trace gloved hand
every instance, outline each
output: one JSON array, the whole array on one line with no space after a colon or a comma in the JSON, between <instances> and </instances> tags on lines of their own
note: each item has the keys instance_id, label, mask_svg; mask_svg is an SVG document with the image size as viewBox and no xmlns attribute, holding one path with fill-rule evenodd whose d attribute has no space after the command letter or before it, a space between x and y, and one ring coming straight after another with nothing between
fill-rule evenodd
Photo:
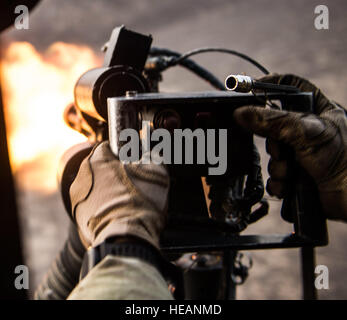
<instances>
[{"instance_id":1,"label":"gloved hand","mask_svg":"<svg viewBox=\"0 0 347 320\"><path fill-rule=\"evenodd\" d=\"M266 148L271 157L268 168L270 177L267 183L267 190L269 194L282 198L286 192L288 173L287 163L283 150L278 142L284 143L291 146L294 150L297 160L301 165L314 179L318 187L321 203L326 214L327 218L347 221L347 119L344 109L326 98L318 88L308 81L293 75L278 75L274 74L260 79L260 81L288 85L293 85L299 88L304 92L314 92L314 104L317 115L267 109L256 107L243 107L236 110L233 116L237 123L256 134L267 138Z\"/></svg>"},{"instance_id":2,"label":"gloved hand","mask_svg":"<svg viewBox=\"0 0 347 320\"><path fill-rule=\"evenodd\" d=\"M159 248L159 236L165 224L166 218L167 199L169 186L169 177L165 167L153 164L134 164L124 164L117 159L111 151L108 142L103 142L96 147L82 163L76 178L71 186L70 191L73 218L75 219L82 241L86 247L90 246L95 247L107 238L115 236L137 237L150 243Z\"/></svg>"}]
</instances>

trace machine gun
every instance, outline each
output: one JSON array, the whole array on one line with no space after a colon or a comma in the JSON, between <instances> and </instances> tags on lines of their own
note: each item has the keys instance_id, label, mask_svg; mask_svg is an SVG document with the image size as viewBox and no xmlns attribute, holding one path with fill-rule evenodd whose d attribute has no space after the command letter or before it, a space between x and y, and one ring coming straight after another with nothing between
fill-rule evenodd
<instances>
[{"instance_id":1,"label":"machine gun","mask_svg":"<svg viewBox=\"0 0 347 320\"><path fill-rule=\"evenodd\" d=\"M301 247L303 255L304 297L313 299L315 295L313 283L314 247L327 244L327 230L317 191L311 178L295 162L293 157L288 160L294 170L291 187L283 202L281 216L293 224L293 233L282 235L241 235L241 231L267 214L268 204L263 197L264 188L261 171L259 154L253 142L253 136L233 123L232 116L235 109L247 105L279 107L275 102L280 104L282 109L290 111L313 112L312 93L304 93L293 87L287 86L263 84L245 76L229 76L224 85L208 71L190 59L193 54L209 51L220 51L236 55L247 60L267 74L266 69L251 58L232 50L208 48L193 51L183 55L167 49L151 48L152 37L133 32L122 26L113 30L110 40L105 46L106 52L103 66L85 72L75 84L75 102L65 110L65 119L69 125L88 137L89 142L71 149L64 155L60 171L60 184L62 196L67 212L71 213L69 189L76 175L80 164L95 143L108 139L112 150L117 157L125 142L120 138L124 129L132 129L143 136L142 121L148 121L150 130L165 129L172 133L184 129L208 131L227 129L227 152L227 172L217 176L208 176L206 163L199 162L197 153L193 153L193 164L169 164L171 180L168 211L169 223L161 238L161 249L168 259L189 272L185 272L185 298L220 298L229 299L235 297L235 277L239 275L242 283L247 275L247 268L240 263L237 251L244 250ZM165 70L176 65L181 65L206 80L219 91L169 94L159 93L159 83ZM200 177L204 177L209 188L208 197L211 202L208 208ZM257 204L257 210L251 210ZM151 149L157 144L150 144Z\"/></svg>"}]
</instances>

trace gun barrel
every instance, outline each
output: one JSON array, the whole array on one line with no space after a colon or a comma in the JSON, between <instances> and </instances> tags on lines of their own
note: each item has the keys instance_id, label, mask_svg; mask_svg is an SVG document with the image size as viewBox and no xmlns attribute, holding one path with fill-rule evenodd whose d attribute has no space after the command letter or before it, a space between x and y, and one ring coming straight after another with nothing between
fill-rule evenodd
<instances>
[{"instance_id":1,"label":"gun barrel","mask_svg":"<svg viewBox=\"0 0 347 320\"><path fill-rule=\"evenodd\" d=\"M107 121L107 98L111 97L124 96L127 91L136 91L140 93L147 92L148 90L148 86L146 81L139 71L127 66L115 66L113 67L105 67L92 69L83 74L76 83L74 91L75 103L78 109L90 116L101 121Z\"/></svg>"},{"instance_id":2,"label":"gun barrel","mask_svg":"<svg viewBox=\"0 0 347 320\"><path fill-rule=\"evenodd\" d=\"M252 78L248 76L238 75L230 75L226 78L225 82L225 86L227 90L239 92L243 92L245 93L250 91L253 87L253 82Z\"/></svg>"},{"instance_id":3,"label":"gun barrel","mask_svg":"<svg viewBox=\"0 0 347 320\"><path fill-rule=\"evenodd\" d=\"M268 91L277 91L291 93L296 93L300 91L297 87L294 86L263 82L255 80L248 76L240 75L229 75L225 81L225 85L226 89L231 91L247 93L253 89L256 89Z\"/></svg>"}]
</instances>

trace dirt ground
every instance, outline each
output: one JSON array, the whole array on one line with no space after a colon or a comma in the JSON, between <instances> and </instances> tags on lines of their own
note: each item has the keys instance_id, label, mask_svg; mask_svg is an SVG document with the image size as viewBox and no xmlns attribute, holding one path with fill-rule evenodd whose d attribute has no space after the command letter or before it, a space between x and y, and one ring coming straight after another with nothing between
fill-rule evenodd
<instances>
[{"instance_id":1,"label":"dirt ground","mask_svg":"<svg viewBox=\"0 0 347 320\"><path fill-rule=\"evenodd\" d=\"M343 0L325 1L329 9L329 30L316 30L314 26L314 7L322 2L314 0L277 1L273 0L248 1L234 0L187 0L183 1L171 0L162 1L148 0L87 1L83 0L44 0L32 13L30 19L30 30L22 32L15 30L8 31L4 36L5 41L28 41L41 51L55 41L61 41L86 44L97 51L107 39L112 28L122 24L140 32L153 34L155 46L166 47L182 52L196 48L209 46L224 47L241 51L255 58L274 72L298 74L308 78L319 86L331 98L343 104L347 102L347 71L346 64L347 36L347 2ZM31 190L25 182L28 170L41 170L36 164L27 164L17 175L26 260L31 272L31 291L33 292L65 239L68 221L58 192L46 193ZM301 293L299 253L298 249L284 250L277 249L252 252L254 264L247 282L238 288L238 299L301 299ZM345 245L347 238L347 226L337 222L328 222L330 242L327 247L317 249L317 263L329 267L329 289L318 291L321 299L347 299L347 253ZM214 71L222 80L230 73L245 73L255 76L261 75L255 68L234 57L218 54L206 54L196 57L197 61ZM163 91L207 90L209 86L180 68L165 73L165 81L161 87ZM280 201L272 198L270 215L247 229L245 233L279 233L291 231L290 226L279 218ZM267 159L264 149L264 141L258 138L257 143L261 150L264 176L267 177L266 167Z\"/></svg>"}]
</instances>

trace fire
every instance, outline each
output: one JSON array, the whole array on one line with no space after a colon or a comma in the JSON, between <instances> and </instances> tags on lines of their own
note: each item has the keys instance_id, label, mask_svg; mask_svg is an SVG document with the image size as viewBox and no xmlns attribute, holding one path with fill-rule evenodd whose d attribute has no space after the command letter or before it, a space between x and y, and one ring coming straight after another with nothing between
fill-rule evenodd
<instances>
[{"instance_id":1,"label":"fire","mask_svg":"<svg viewBox=\"0 0 347 320\"><path fill-rule=\"evenodd\" d=\"M56 175L59 159L62 153L71 146L86 140L83 136L67 127L63 120L63 111L67 104L73 101L73 91L74 85L79 76L87 70L100 64L100 58L88 47L58 42L53 44L41 55L29 42L14 42L4 51L1 67L6 121L9 139L10 159L14 172L22 172L25 167L24 179L20 176L19 183L25 187L48 191L56 189Z\"/></svg>"}]
</instances>

